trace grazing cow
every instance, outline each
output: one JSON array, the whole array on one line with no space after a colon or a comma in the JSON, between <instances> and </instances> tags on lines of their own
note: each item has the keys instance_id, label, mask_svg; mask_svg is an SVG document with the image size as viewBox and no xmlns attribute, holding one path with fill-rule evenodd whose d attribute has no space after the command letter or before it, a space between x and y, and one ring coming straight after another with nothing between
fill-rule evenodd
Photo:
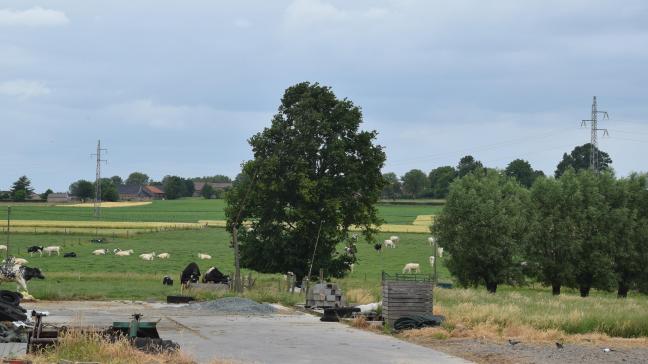
<instances>
[{"instance_id":1,"label":"grazing cow","mask_svg":"<svg viewBox=\"0 0 648 364\"><path fill-rule=\"evenodd\" d=\"M29 262L25 259L21 258L14 258L14 264L19 265L23 265L28 263Z\"/></svg>"},{"instance_id":2,"label":"grazing cow","mask_svg":"<svg viewBox=\"0 0 648 364\"><path fill-rule=\"evenodd\" d=\"M199 259L204 260L209 260L213 258L210 255L202 253L198 253L197 255Z\"/></svg>"},{"instance_id":3,"label":"grazing cow","mask_svg":"<svg viewBox=\"0 0 648 364\"><path fill-rule=\"evenodd\" d=\"M121 248L116 248L112 250L113 254L115 254L123 250L119 249Z\"/></svg>"},{"instance_id":4,"label":"grazing cow","mask_svg":"<svg viewBox=\"0 0 648 364\"><path fill-rule=\"evenodd\" d=\"M382 249L382 244L378 243L374 244L374 249L378 252L380 253Z\"/></svg>"},{"instance_id":5,"label":"grazing cow","mask_svg":"<svg viewBox=\"0 0 648 364\"><path fill-rule=\"evenodd\" d=\"M443 247L437 247L437 254L439 257L443 257L443 251L444 251Z\"/></svg>"},{"instance_id":6,"label":"grazing cow","mask_svg":"<svg viewBox=\"0 0 648 364\"><path fill-rule=\"evenodd\" d=\"M115 253L115 256L130 256L134 251L131 249L127 250L122 250Z\"/></svg>"},{"instance_id":7,"label":"grazing cow","mask_svg":"<svg viewBox=\"0 0 648 364\"><path fill-rule=\"evenodd\" d=\"M170 254L168 253L162 253L157 255L157 258L162 259L168 259L170 258Z\"/></svg>"},{"instance_id":8,"label":"grazing cow","mask_svg":"<svg viewBox=\"0 0 648 364\"><path fill-rule=\"evenodd\" d=\"M78 255L74 252L67 252L69 253L64 253L64 258L76 258L77 256Z\"/></svg>"},{"instance_id":9,"label":"grazing cow","mask_svg":"<svg viewBox=\"0 0 648 364\"><path fill-rule=\"evenodd\" d=\"M389 239L384 241L383 243L385 247L394 248L396 248L396 244L391 240Z\"/></svg>"},{"instance_id":10,"label":"grazing cow","mask_svg":"<svg viewBox=\"0 0 648 364\"><path fill-rule=\"evenodd\" d=\"M56 255L60 255L61 247L59 246L48 246L43 249L43 253L48 253L48 256L51 256L52 253L55 252L58 254Z\"/></svg>"},{"instance_id":11,"label":"grazing cow","mask_svg":"<svg viewBox=\"0 0 648 364\"><path fill-rule=\"evenodd\" d=\"M435 242L435 238L433 237L428 237L427 239L429 246L433 246L433 245Z\"/></svg>"},{"instance_id":12,"label":"grazing cow","mask_svg":"<svg viewBox=\"0 0 648 364\"><path fill-rule=\"evenodd\" d=\"M402 272L405 273L412 273L413 270L416 273L420 273L420 265L417 263L407 263L404 267Z\"/></svg>"},{"instance_id":13,"label":"grazing cow","mask_svg":"<svg viewBox=\"0 0 648 364\"><path fill-rule=\"evenodd\" d=\"M388 239L391 240L394 244L398 244L400 240L401 239L397 236L392 236Z\"/></svg>"},{"instance_id":14,"label":"grazing cow","mask_svg":"<svg viewBox=\"0 0 648 364\"><path fill-rule=\"evenodd\" d=\"M107 249L97 249L92 252L93 255L97 256L102 255L106 255L107 251Z\"/></svg>"},{"instance_id":15,"label":"grazing cow","mask_svg":"<svg viewBox=\"0 0 648 364\"><path fill-rule=\"evenodd\" d=\"M5 245L0 245L0 250L8 251L7 250L7 246Z\"/></svg>"},{"instance_id":16,"label":"grazing cow","mask_svg":"<svg viewBox=\"0 0 648 364\"><path fill-rule=\"evenodd\" d=\"M139 257L143 260L150 261L154 260L155 256L156 256L155 252L150 253L140 254Z\"/></svg>"},{"instance_id":17,"label":"grazing cow","mask_svg":"<svg viewBox=\"0 0 648 364\"><path fill-rule=\"evenodd\" d=\"M430 266L433 267L434 267L435 260L435 256L430 256L429 258Z\"/></svg>"},{"instance_id":18,"label":"grazing cow","mask_svg":"<svg viewBox=\"0 0 648 364\"><path fill-rule=\"evenodd\" d=\"M31 257L32 255L33 257L33 253L40 253L41 257L42 256L44 247L42 246L32 246L27 248L27 250Z\"/></svg>"},{"instance_id":19,"label":"grazing cow","mask_svg":"<svg viewBox=\"0 0 648 364\"><path fill-rule=\"evenodd\" d=\"M202 279L202 283L210 283L208 282L219 283L228 284L229 282L229 276L225 275L219 271L216 267L210 267L205 274Z\"/></svg>"},{"instance_id":20,"label":"grazing cow","mask_svg":"<svg viewBox=\"0 0 648 364\"><path fill-rule=\"evenodd\" d=\"M199 280L201 275L200 270L198 266L195 262L191 262L193 263L188 264L181 274L180 280L182 285L185 285L190 282L193 283L197 283Z\"/></svg>"},{"instance_id":21,"label":"grazing cow","mask_svg":"<svg viewBox=\"0 0 648 364\"><path fill-rule=\"evenodd\" d=\"M15 264L15 259L11 258L11 257L0 266L0 282L16 282L19 289L21 288L27 293L27 282L33 278L42 279L46 278L42 274L42 272L37 268L31 268Z\"/></svg>"},{"instance_id":22,"label":"grazing cow","mask_svg":"<svg viewBox=\"0 0 648 364\"><path fill-rule=\"evenodd\" d=\"M163 285L173 286L173 280L172 278L168 276L164 276L163 279Z\"/></svg>"}]
</instances>

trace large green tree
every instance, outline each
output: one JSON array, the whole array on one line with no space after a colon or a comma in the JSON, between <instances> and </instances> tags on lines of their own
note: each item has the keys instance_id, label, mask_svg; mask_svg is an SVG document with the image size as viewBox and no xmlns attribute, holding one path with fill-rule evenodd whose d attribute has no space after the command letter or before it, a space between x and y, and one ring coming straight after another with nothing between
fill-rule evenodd
<instances>
[{"instance_id":1,"label":"large green tree","mask_svg":"<svg viewBox=\"0 0 648 364\"><path fill-rule=\"evenodd\" d=\"M120 176L116 175L111 177L110 178L115 186L120 186L124 184L124 182L123 180Z\"/></svg>"},{"instance_id":2,"label":"large green tree","mask_svg":"<svg viewBox=\"0 0 648 364\"><path fill-rule=\"evenodd\" d=\"M162 185L167 199L172 200L187 196L187 184L186 180L181 177L177 176L165 176L162 181Z\"/></svg>"},{"instance_id":3,"label":"large green tree","mask_svg":"<svg viewBox=\"0 0 648 364\"><path fill-rule=\"evenodd\" d=\"M457 167L457 173L460 178L478 169L483 169L483 164L479 161L475 160L474 156L468 155L461 158Z\"/></svg>"},{"instance_id":4,"label":"large green tree","mask_svg":"<svg viewBox=\"0 0 648 364\"><path fill-rule=\"evenodd\" d=\"M34 190L31 186L31 180L26 176L21 176L18 180L14 182L10 190L11 198L15 201L23 201L27 198L32 194Z\"/></svg>"},{"instance_id":5,"label":"large green tree","mask_svg":"<svg viewBox=\"0 0 648 364\"><path fill-rule=\"evenodd\" d=\"M420 197L425 190L428 186L429 182L425 173L418 169L412 169L405 174L402 178L402 185L404 192L408 194L412 198Z\"/></svg>"},{"instance_id":6,"label":"large green tree","mask_svg":"<svg viewBox=\"0 0 648 364\"><path fill-rule=\"evenodd\" d=\"M82 179L75 182L70 185L69 190L70 194L77 197L83 201L94 197L95 191L93 183Z\"/></svg>"},{"instance_id":7,"label":"large green tree","mask_svg":"<svg viewBox=\"0 0 648 364\"><path fill-rule=\"evenodd\" d=\"M252 229L239 229L241 266L263 272L294 272L298 280L307 275L311 264L315 273L322 267L326 276L342 276L356 259L352 256L335 252L338 244L348 238L350 226L360 226L367 241L373 241L377 230L374 226L381 223L375 205L380 197L384 181L380 171L385 161L385 155L381 147L374 144L376 131L361 131L362 113L350 100L337 98L329 87L304 82L293 86L286 90L270 126L250 138L254 158L243 165L244 178L238 178L227 197L226 212L229 230L240 227L243 219L252 223Z\"/></svg>"},{"instance_id":8,"label":"large green tree","mask_svg":"<svg viewBox=\"0 0 648 364\"><path fill-rule=\"evenodd\" d=\"M559 295L563 285L574 286L575 268L573 263L581 242L581 236L577 227L582 223L582 205L583 201L578 180L574 172L570 171L560 179L544 178L537 179L530 190L532 203L531 208L532 218L530 232L525 245L527 264L539 281L551 286L553 295Z\"/></svg>"},{"instance_id":9,"label":"large green tree","mask_svg":"<svg viewBox=\"0 0 648 364\"><path fill-rule=\"evenodd\" d=\"M596 174L586 169L578 172L576 176L578 180L580 193L582 197L580 219L575 227L580 235L580 244L573 263L575 270L575 287L579 288L582 297L588 297L591 288L607 290L611 289L615 283L614 280L612 247L608 240L609 236L605 224L609 214L610 207L603 191L610 188L614 180L610 173Z\"/></svg>"},{"instance_id":10,"label":"large green tree","mask_svg":"<svg viewBox=\"0 0 648 364\"><path fill-rule=\"evenodd\" d=\"M435 220L432 229L440 245L449 253L446 262L449 270L462 286L485 284L488 292L495 293L498 285L505 282L520 281L521 275L522 238L526 235L529 218L529 211L527 207L529 203L528 192L517 183L493 170L487 170L483 173L469 174L452 183L445 207Z\"/></svg>"},{"instance_id":11,"label":"large green tree","mask_svg":"<svg viewBox=\"0 0 648 364\"><path fill-rule=\"evenodd\" d=\"M198 177L191 178L192 181L199 182L204 182L223 183L232 182L231 178L229 176L217 174L217 175L212 176L208 176Z\"/></svg>"},{"instance_id":12,"label":"large green tree","mask_svg":"<svg viewBox=\"0 0 648 364\"><path fill-rule=\"evenodd\" d=\"M573 168L576 171L585 170L590 168L590 158L592 151L592 146L589 142L583 145L575 147L570 154L564 153L562 160L559 163L554 174L556 178L562 176L569 167ZM598 154L599 172L609 169L612 161L608 153L604 152L599 149L597 149Z\"/></svg>"},{"instance_id":13,"label":"large green tree","mask_svg":"<svg viewBox=\"0 0 648 364\"><path fill-rule=\"evenodd\" d=\"M117 188L114 183L112 178L102 178L100 184L101 182L101 201L119 201L119 196ZM93 189L94 187L96 192L95 184L93 184Z\"/></svg>"},{"instance_id":14,"label":"large green tree","mask_svg":"<svg viewBox=\"0 0 648 364\"><path fill-rule=\"evenodd\" d=\"M394 199L400 196L402 192L402 186L400 181L397 175L393 172L389 172L382 175L385 182L382 194L382 197L385 198Z\"/></svg>"},{"instance_id":15,"label":"large green tree","mask_svg":"<svg viewBox=\"0 0 648 364\"><path fill-rule=\"evenodd\" d=\"M124 183L126 185L131 185L142 186L148 184L150 179L148 175L144 173L138 172L132 172L128 177Z\"/></svg>"},{"instance_id":16,"label":"large green tree","mask_svg":"<svg viewBox=\"0 0 648 364\"><path fill-rule=\"evenodd\" d=\"M433 197L442 199L447 197L449 191L449 187L451 183L457 176L457 172L454 167L450 166L443 166L432 170L428 176L430 186L430 190Z\"/></svg>"}]
</instances>

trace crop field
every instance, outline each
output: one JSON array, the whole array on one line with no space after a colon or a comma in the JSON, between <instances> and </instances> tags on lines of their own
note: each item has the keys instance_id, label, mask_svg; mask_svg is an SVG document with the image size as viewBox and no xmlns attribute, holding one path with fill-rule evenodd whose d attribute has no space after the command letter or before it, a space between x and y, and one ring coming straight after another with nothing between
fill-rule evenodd
<instances>
[{"instance_id":1,"label":"crop field","mask_svg":"<svg viewBox=\"0 0 648 364\"><path fill-rule=\"evenodd\" d=\"M200 198L189 198L177 200L157 200L149 204L124 207L107 208L102 210L101 221L138 222L187 222L194 223L200 220L225 220L224 212L225 202L218 199L208 200ZM45 220L68 221L91 221L96 220L93 216L93 209L85 208L72 208L67 206L40 204L14 204L0 203L0 221L6 220L6 206L12 205L11 218L17 220ZM379 214L387 224L412 224L418 215L432 215L440 212L443 206L419 205L406 205L378 204Z\"/></svg>"}]
</instances>

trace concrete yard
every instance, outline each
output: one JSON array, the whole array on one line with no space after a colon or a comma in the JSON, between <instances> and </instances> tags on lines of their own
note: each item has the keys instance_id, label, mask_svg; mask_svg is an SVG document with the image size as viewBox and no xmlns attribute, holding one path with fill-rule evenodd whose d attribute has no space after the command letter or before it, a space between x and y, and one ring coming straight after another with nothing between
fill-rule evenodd
<instances>
[{"instance_id":1,"label":"concrete yard","mask_svg":"<svg viewBox=\"0 0 648 364\"><path fill-rule=\"evenodd\" d=\"M196 310L191 306L136 302L40 302L23 304L25 308L51 312L45 319L46 323L74 326L93 326L100 327L109 325L114 321L129 321L131 313L142 313L145 321L159 321L158 328L162 338L176 341L186 353L190 354L200 363L207 363L214 359L229 359L236 363L370 363L374 364L385 363L413 364L422 363L454 364L469 362L432 349L405 342L392 337L352 328L344 324L320 322L318 317L286 309L278 313L262 315L238 314L228 314L206 310Z\"/></svg>"}]
</instances>

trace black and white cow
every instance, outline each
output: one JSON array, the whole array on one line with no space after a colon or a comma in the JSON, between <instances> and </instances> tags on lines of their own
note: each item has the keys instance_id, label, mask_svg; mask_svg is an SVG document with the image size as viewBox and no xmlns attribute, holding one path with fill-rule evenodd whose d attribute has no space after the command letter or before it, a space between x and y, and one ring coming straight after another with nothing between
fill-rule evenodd
<instances>
[{"instance_id":1,"label":"black and white cow","mask_svg":"<svg viewBox=\"0 0 648 364\"><path fill-rule=\"evenodd\" d=\"M173 280L172 278L168 276L164 276L163 279L163 285L167 285L172 286L173 284Z\"/></svg>"},{"instance_id":2,"label":"black and white cow","mask_svg":"<svg viewBox=\"0 0 648 364\"><path fill-rule=\"evenodd\" d=\"M221 283L228 284L229 282L229 276L225 275L219 271L216 267L210 267L205 274L202 279L202 283L207 283L211 282L216 283Z\"/></svg>"},{"instance_id":3,"label":"black and white cow","mask_svg":"<svg viewBox=\"0 0 648 364\"><path fill-rule=\"evenodd\" d=\"M180 280L182 285L185 285L189 283L189 282L193 283L197 283L199 280L201 275L200 270L198 266L195 262L192 262L184 269L181 275L181 279Z\"/></svg>"},{"instance_id":4,"label":"black and white cow","mask_svg":"<svg viewBox=\"0 0 648 364\"><path fill-rule=\"evenodd\" d=\"M32 279L43 279L45 278L42 273L38 268L32 268L14 264L12 256L0 266L0 282L16 282L17 286L27 292L27 282Z\"/></svg>"},{"instance_id":5,"label":"black and white cow","mask_svg":"<svg viewBox=\"0 0 648 364\"><path fill-rule=\"evenodd\" d=\"M41 257L42 256L44 247L42 246L32 246L27 249L27 250L31 257L32 255L33 257L33 253L40 253Z\"/></svg>"}]
</instances>

